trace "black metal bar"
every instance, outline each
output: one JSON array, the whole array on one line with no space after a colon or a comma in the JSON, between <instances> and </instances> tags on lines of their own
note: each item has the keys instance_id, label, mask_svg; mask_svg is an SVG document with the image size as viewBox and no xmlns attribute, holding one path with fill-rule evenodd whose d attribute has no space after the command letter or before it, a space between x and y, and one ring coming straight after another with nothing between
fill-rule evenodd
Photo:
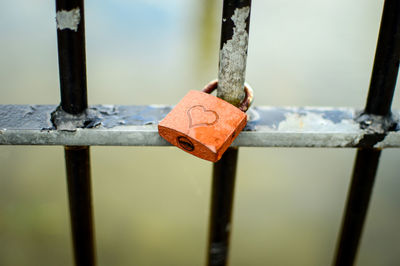
<instances>
[{"instance_id":1,"label":"black metal bar","mask_svg":"<svg viewBox=\"0 0 400 266\"><path fill-rule=\"evenodd\" d=\"M208 265L216 266L225 265L227 264L228 253L229 249L229 239L231 228L231 222L234 194L236 168L238 153L238 148L230 147L224 154L220 161L214 164L213 171L212 191L211 196L212 196L210 218L209 233L208 256Z\"/></svg>"},{"instance_id":2,"label":"black metal bar","mask_svg":"<svg viewBox=\"0 0 400 266\"><path fill-rule=\"evenodd\" d=\"M362 231L366 216L375 178L381 151L374 149L359 149L356 157L351 185L349 191L343 224L341 233L341 237L338 243L338 251L336 255L336 260L334 265L353 265L356 255Z\"/></svg>"},{"instance_id":3,"label":"black metal bar","mask_svg":"<svg viewBox=\"0 0 400 266\"><path fill-rule=\"evenodd\" d=\"M384 5L378 41L375 56L374 65L371 77L369 92L365 109L366 113L384 116L390 114L390 109L399 69L400 51L400 1L396 0L386 0Z\"/></svg>"},{"instance_id":4,"label":"black metal bar","mask_svg":"<svg viewBox=\"0 0 400 266\"><path fill-rule=\"evenodd\" d=\"M61 96L61 105L64 111L73 114L78 114L83 112L87 107L86 71L85 43L84 8L83 0L57 0L56 5L57 17L56 15L57 23L58 53Z\"/></svg>"},{"instance_id":5,"label":"black metal bar","mask_svg":"<svg viewBox=\"0 0 400 266\"><path fill-rule=\"evenodd\" d=\"M56 11L58 46L59 69L61 98L61 106L64 111L70 114L84 116L86 110L88 106L87 99L86 70L85 45L84 12L84 5L83 0L56 0ZM65 146L65 156L69 203L72 235L75 265L80 266L91 266L96 265L92 202L91 189L90 164L90 151L88 146Z\"/></svg>"},{"instance_id":6,"label":"black metal bar","mask_svg":"<svg viewBox=\"0 0 400 266\"><path fill-rule=\"evenodd\" d=\"M223 7L220 54L217 96L227 101L238 107L244 96L244 87L250 18L251 0L224 0ZM234 188L236 176L236 169L238 154L238 149L230 146L219 161L213 165L213 174L209 232L209 239L207 253L207 264L211 266L222 266L227 265L229 249L229 239L231 228L231 223L234 195Z\"/></svg>"},{"instance_id":7,"label":"black metal bar","mask_svg":"<svg viewBox=\"0 0 400 266\"><path fill-rule=\"evenodd\" d=\"M396 0L385 0L374 64L367 101L364 114L369 115L381 116L383 118L391 116L391 105L398 73L400 57L400 1ZM372 147L362 149L358 149L348 196L335 258L334 265L339 266L349 266L354 265L371 196L381 151ZM383 126L385 133L374 134L380 138L384 138L388 129Z\"/></svg>"},{"instance_id":8,"label":"black metal bar","mask_svg":"<svg viewBox=\"0 0 400 266\"><path fill-rule=\"evenodd\" d=\"M92 203L90 169L90 151L88 146L65 146L65 155L67 178L71 222L72 236L74 247L75 265L95 265L95 253Z\"/></svg>"}]
</instances>

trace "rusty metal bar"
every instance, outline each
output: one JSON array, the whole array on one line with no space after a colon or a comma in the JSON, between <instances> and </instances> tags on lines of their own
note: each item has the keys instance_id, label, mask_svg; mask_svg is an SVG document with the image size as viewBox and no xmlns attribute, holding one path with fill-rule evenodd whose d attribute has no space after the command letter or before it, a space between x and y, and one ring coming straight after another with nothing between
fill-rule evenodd
<instances>
[{"instance_id":1,"label":"rusty metal bar","mask_svg":"<svg viewBox=\"0 0 400 266\"><path fill-rule=\"evenodd\" d=\"M68 118L79 120L84 120L87 115L87 96L86 73L84 11L84 5L83 0L56 0L56 13L58 48L59 70L60 80L61 102L60 106L54 114ZM89 146L65 146L65 157L70 213L72 237L74 250L74 257L75 265L80 266L91 266L96 265L91 188L90 165L90 155ZM55 128L62 128L62 125L57 124L57 117L53 117L52 120Z\"/></svg>"},{"instance_id":2,"label":"rusty metal bar","mask_svg":"<svg viewBox=\"0 0 400 266\"><path fill-rule=\"evenodd\" d=\"M354 265L366 217L381 153L380 149L374 148L375 144L388 135L388 132L397 126L391 112L391 105L396 83L398 73L400 57L400 1L396 0L385 0L374 63L366 106L363 114L359 117L360 127L370 131L370 134L364 136L362 140L367 144L367 148L358 149L344 215L334 263L337 266L349 266Z\"/></svg>"},{"instance_id":3,"label":"rusty metal bar","mask_svg":"<svg viewBox=\"0 0 400 266\"><path fill-rule=\"evenodd\" d=\"M218 83L217 96L234 105L238 106L245 96L244 88L250 19L251 0L224 0L223 7L221 37L219 59ZM207 264L211 266L222 266L227 265L228 261L229 245L229 239L231 228L231 223L234 195L238 149L230 146L218 163L213 164L212 189L207 256Z\"/></svg>"}]
</instances>

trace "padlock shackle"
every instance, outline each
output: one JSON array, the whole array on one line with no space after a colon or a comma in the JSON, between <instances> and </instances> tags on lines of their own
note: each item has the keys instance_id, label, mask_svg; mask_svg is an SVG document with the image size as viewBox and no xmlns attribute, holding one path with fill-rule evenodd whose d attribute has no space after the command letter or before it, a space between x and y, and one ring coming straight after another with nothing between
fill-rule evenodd
<instances>
[{"instance_id":1,"label":"padlock shackle","mask_svg":"<svg viewBox=\"0 0 400 266\"><path fill-rule=\"evenodd\" d=\"M244 86L245 95L244 99L240 102L239 106L237 106L241 111L246 112L252 104L254 97L253 91L249 84L245 83ZM213 92L214 90L218 88L218 80L213 80L205 86L201 91L209 94Z\"/></svg>"}]
</instances>

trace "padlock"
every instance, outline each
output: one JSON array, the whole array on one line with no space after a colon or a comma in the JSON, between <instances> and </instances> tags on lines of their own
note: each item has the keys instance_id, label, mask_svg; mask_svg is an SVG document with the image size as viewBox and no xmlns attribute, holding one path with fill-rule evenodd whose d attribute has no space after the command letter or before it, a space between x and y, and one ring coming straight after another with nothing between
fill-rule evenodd
<instances>
[{"instance_id":1,"label":"padlock","mask_svg":"<svg viewBox=\"0 0 400 266\"><path fill-rule=\"evenodd\" d=\"M185 96L158 125L158 134L170 143L187 152L200 158L214 162L218 161L226 150L246 125L247 121L247 116L245 112L249 106L253 96L251 88L247 85L245 87L245 98L238 108L223 100L210 94L218 85L217 81L213 81L201 91L189 91Z\"/></svg>"}]
</instances>

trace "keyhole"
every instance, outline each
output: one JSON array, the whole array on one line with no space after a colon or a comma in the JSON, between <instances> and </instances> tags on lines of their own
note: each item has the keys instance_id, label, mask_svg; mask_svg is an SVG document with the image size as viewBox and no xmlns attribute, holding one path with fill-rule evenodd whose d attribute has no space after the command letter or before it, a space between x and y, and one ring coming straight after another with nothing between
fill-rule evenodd
<instances>
[{"instance_id":1,"label":"keyhole","mask_svg":"<svg viewBox=\"0 0 400 266\"><path fill-rule=\"evenodd\" d=\"M194 146L192 142L187 138L183 136L179 136L178 138L177 136L177 141L182 148L188 151L192 151L194 150Z\"/></svg>"}]
</instances>

